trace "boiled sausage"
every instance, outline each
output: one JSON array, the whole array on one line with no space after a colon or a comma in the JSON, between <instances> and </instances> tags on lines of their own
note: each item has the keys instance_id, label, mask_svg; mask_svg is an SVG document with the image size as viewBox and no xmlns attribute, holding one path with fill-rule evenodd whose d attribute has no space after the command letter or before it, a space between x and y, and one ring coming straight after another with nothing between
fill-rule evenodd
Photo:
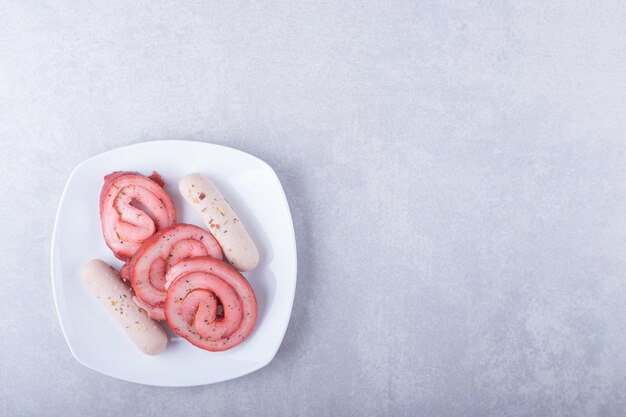
<instances>
[{"instance_id":1,"label":"boiled sausage","mask_svg":"<svg viewBox=\"0 0 626 417\"><path fill-rule=\"evenodd\" d=\"M252 239L234 210L216 186L207 178L200 174L194 173L186 176L179 181L179 191L188 203L190 203L209 231L213 234L220 244L227 259L235 268L241 271L249 271L255 268L259 261L259 252Z\"/></svg>"},{"instance_id":2,"label":"boiled sausage","mask_svg":"<svg viewBox=\"0 0 626 417\"><path fill-rule=\"evenodd\" d=\"M89 262L82 270L82 278L85 284L102 305L115 320L130 339L141 351L149 355L155 355L164 350L168 342L167 335L159 323L150 319L145 312L131 302L132 294L130 287L120 279L116 270L105 262L96 259Z\"/></svg>"}]
</instances>

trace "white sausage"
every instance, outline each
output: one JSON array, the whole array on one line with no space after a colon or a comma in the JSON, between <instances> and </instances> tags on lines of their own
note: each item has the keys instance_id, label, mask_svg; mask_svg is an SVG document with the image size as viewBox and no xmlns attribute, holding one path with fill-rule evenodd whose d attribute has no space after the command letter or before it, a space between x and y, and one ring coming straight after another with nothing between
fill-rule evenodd
<instances>
[{"instance_id":1,"label":"white sausage","mask_svg":"<svg viewBox=\"0 0 626 417\"><path fill-rule=\"evenodd\" d=\"M168 336L159 323L149 318L144 310L139 309L132 301L133 294L129 286L120 279L117 271L111 266L100 260L96 259L89 262L82 270L82 279L86 285L139 349L149 355L156 355L164 350L168 342Z\"/></svg>"},{"instance_id":2,"label":"white sausage","mask_svg":"<svg viewBox=\"0 0 626 417\"><path fill-rule=\"evenodd\" d=\"M234 210L216 186L206 177L197 173L193 173L186 176L179 181L179 190L182 195L192 206L201 218L205 225L218 241L221 246L225 256L235 268L241 271L249 271L255 268L259 261L259 251Z\"/></svg>"}]
</instances>

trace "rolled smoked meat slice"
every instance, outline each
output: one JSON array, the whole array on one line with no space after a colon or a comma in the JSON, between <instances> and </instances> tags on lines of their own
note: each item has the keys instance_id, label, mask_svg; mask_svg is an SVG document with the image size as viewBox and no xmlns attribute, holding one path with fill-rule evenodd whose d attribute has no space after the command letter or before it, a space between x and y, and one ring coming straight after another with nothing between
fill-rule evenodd
<instances>
[{"instance_id":1,"label":"rolled smoked meat slice","mask_svg":"<svg viewBox=\"0 0 626 417\"><path fill-rule=\"evenodd\" d=\"M210 351L224 351L236 346L245 340L253 330L257 316L257 304L255 295L248 281L233 267L226 262L209 257L195 257L178 262L171 267L166 276L167 294L164 311L167 322L176 333L197 347Z\"/></svg>"},{"instance_id":2,"label":"rolled smoked meat slice","mask_svg":"<svg viewBox=\"0 0 626 417\"><path fill-rule=\"evenodd\" d=\"M162 187L164 183L158 173L154 172L151 177L146 177L136 172L124 172L118 171L105 176L100 198L100 213L103 233L106 244L113 252L116 257L124 261L128 261L144 241L157 231L175 223L176 212L172 200Z\"/></svg>"},{"instance_id":3,"label":"rolled smoked meat slice","mask_svg":"<svg viewBox=\"0 0 626 417\"><path fill-rule=\"evenodd\" d=\"M130 276L131 283L136 296L133 300L140 307L147 311L150 318L157 320L165 320L163 309L166 295L165 290L165 277L168 270L179 261L196 256L208 256L222 260L222 250L212 234L205 230L196 226L188 224L176 224L161 230L145 241L135 253L131 260L125 273Z\"/></svg>"}]
</instances>

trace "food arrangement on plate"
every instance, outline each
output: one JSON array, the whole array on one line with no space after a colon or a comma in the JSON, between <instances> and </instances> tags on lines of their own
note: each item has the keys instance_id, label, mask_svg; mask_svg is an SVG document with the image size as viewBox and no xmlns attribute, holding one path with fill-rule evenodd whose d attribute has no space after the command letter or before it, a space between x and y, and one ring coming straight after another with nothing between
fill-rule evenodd
<instances>
[{"instance_id":1,"label":"food arrangement on plate","mask_svg":"<svg viewBox=\"0 0 626 417\"><path fill-rule=\"evenodd\" d=\"M105 243L117 258L125 263L119 272L101 260L92 260L82 270L82 280L130 339L141 351L149 355L157 355L167 347L168 337L162 325L163 321L177 334L199 348L209 351L224 351L239 345L250 335L256 323L258 307L254 291L241 272L252 271L259 262L259 252L241 220L216 186L202 174L190 174L179 180L179 190L185 201L190 204L201 219L206 229L190 224L176 223L176 208L172 199L163 188L165 182L156 171L148 177L136 172L117 171L105 176L100 198L100 217Z\"/></svg>"}]
</instances>

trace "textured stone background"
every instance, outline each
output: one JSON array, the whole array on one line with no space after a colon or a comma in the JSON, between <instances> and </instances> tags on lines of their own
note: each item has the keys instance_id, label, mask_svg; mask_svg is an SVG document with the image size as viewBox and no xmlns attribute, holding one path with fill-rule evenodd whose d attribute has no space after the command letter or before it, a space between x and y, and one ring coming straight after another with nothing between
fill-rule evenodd
<instances>
[{"instance_id":1,"label":"textured stone background","mask_svg":"<svg viewBox=\"0 0 626 417\"><path fill-rule=\"evenodd\" d=\"M0 284L0 415L43 415L269 415L588 416L623 416L626 408L626 11L623 1L580 2L562 1L413 1L307 2L109 1L105 2L8 0L0 3L0 251L3 263ZM78 365L66 347L53 306L49 272L50 239L57 202L70 171L81 160L114 147L147 140L174 138L214 142L242 149L270 162L281 178L293 211L299 249L299 281L291 323L279 354L267 368L240 379L211 386L182 389L153 388L113 380Z\"/></svg>"}]
</instances>

